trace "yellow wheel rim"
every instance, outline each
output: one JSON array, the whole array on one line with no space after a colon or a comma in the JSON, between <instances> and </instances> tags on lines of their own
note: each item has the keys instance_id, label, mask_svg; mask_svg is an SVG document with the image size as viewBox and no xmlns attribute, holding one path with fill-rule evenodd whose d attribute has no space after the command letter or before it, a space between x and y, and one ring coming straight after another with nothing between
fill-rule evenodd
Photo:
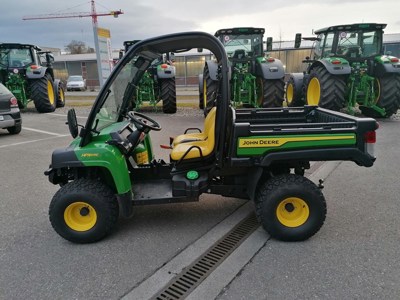
<instances>
[{"instance_id":1,"label":"yellow wheel rim","mask_svg":"<svg viewBox=\"0 0 400 300\"><path fill-rule=\"evenodd\" d=\"M290 82L287 86L286 93L286 97L288 105L289 104L291 104L293 100L294 92L293 84L291 83Z\"/></svg>"},{"instance_id":2,"label":"yellow wheel rim","mask_svg":"<svg viewBox=\"0 0 400 300\"><path fill-rule=\"evenodd\" d=\"M285 226L290 227L298 227L302 225L306 222L308 218L310 213L309 208L305 201L299 198L295 197L291 197L285 199L279 203L276 211L276 215L280 223Z\"/></svg>"},{"instance_id":3,"label":"yellow wheel rim","mask_svg":"<svg viewBox=\"0 0 400 300\"><path fill-rule=\"evenodd\" d=\"M65 101L65 95L61 89L59 91L59 98L62 103L66 102Z\"/></svg>"},{"instance_id":4,"label":"yellow wheel rim","mask_svg":"<svg viewBox=\"0 0 400 300\"><path fill-rule=\"evenodd\" d=\"M374 82L374 91L375 97L374 104L378 104L377 103L379 100L381 92L381 88L379 80L376 78Z\"/></svg>"},{"instance_id":5,"label":"yellow wheel rim","mask_svg":"<svg viewBox=\"0 0 400 300\"><path fill-rule=\"evenodd\" d=\"M74 202L67 207L64 212L64 219L67 226L73 230L82 232L89 230L94 227L97 221L97 214L95 210L92 206L87 203L83 202Z\"/></svg>"},{"instance_id":6,"label":"yellow wheel rim","mask_svg":"<svg viewBox=\"0 0 400 300\"><path fill-rule=\"evenodd\" d=\"M320 83L318 79L319 78L313 77L309 83L307 90L307 99L308 105L319 105L320 98L321 92Z\"/></svg>"},{"instance_id":7,"label":"yellow wheel rim","mask_svg":"<svg viewBox=\"0 0 400 300\"><path fill-rule=\"evenodd\" d=\"M54 91L53 87L53 83L49 80L47 82L47 89L49 102L53 105L54 105L55 99Z\"/></svg>"},{"instance_id":8,"label":"yellow wheel rim","mask_svg":"<svg viewBox=\"0 0 400 300\"><path fill-rule=\"evenodd\" d=\"M207 92L206 81L207 80L203 79L203 95L204 109L206 109L207 105Z\"/></svg>"}]
</instances>

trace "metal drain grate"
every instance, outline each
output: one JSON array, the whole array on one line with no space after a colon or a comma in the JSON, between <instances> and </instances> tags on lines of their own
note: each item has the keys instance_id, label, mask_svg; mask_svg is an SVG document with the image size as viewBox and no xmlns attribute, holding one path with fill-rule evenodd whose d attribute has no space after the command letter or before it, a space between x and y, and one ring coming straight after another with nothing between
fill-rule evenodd
<instances>
[{"instance_id":1,"label":"metal drain grate","mask_svg":"<svg viewBox=\"0 0 400 300\"><path fill-rule=\"evenodd\" d=\"M176 300L185 298L215 269L248 237L252 233L259 227L259 224L254 213L252 213L238 224L229 232L208 249L206 252L190 265L184 269L181 273L176 275L163 289L151 298L153 300Z\"/></svg>"}]
</instances>

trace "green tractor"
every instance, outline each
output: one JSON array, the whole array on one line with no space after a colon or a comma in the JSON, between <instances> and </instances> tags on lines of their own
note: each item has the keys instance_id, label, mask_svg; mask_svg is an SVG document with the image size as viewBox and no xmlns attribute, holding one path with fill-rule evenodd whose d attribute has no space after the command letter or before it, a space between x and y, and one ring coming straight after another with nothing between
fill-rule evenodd
<instances>
[{"instance_id":1,"label":"green tractor","mask_svg":"<svg viewBox=\"0 0 400 300\"><path fill-rule=\"evenodd\" d=\"M222 43L229 58L231 73L231 99L235 108L241 106L258 108L261 107L281 107L284 97L284 68L281 61L272 57L265 57L263 47L263 37L265 30L262 28L245 27L247 28L235 28L218 30L215 35ZM203 73L199 77L199 107L207 114L215 104L217 96L217 84L218 80L217 76L218 66L217 62L213 60L206 61Z\"/></svg>"},{"instance_id":2,"label":"green tractor","mask_svg":"<svg viewBox=\"0 0 400 300\"><path fill-rule=\"evenodd\" d=\"M42 113L53 112L58 107L63 107L65 104L65 99L64 86L60 80L54 78L54 72L52 66L54 58L50 51L43 51L37 46L27 44L11 43L0 43L0 81L17 97L19 108L26 108L29 102L33 101L38 112Z\"/></svg>"},{"instance_id":3,"label":"green tractor","mask_svg":"<svg viewBox=\"0 0 400 300\"><path fill-rule=\"evenodd\" d=\"M163 106L163 113L176 113L177 108L176 97L176 90L175 79L176 69L169 57L173 54L167 53L154 60L151 68L148 69L137 86L134 101L132 101L132 108L139 109L143 102L148 102L154 107L161 99ZM129 48L141 40L124 41L125 53L128 52Z\"/></svg>"},{"instance_id":4,"label":"green tractor","mask_svg":"<svg viewBox=\"0 0 400 300\"><path fill-rule=\"evenodd\" d=\"M287 83L286 96L288 106L316 105L336 111L346 109L348 113L353 114L357 105L364 115L374 117L389 117L398 111L400 104L400 65L398 57L383 54L382 37L386 24L367 23L363 24L342 25L327 27L314 32L319 36L312 38L303 38L310 40L315 40L314 56L311 60L308 56L303 62L309 64L305 73L292 73ZM301 35L297 33L295 47L300 47Z\"/></svg>"}]
</instances>

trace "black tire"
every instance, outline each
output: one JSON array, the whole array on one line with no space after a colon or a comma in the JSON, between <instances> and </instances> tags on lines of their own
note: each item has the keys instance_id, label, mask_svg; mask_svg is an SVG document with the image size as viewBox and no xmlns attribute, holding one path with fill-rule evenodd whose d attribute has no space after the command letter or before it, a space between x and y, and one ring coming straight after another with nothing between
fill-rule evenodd
<instances>
[{"instance_id":1,"label":"black tire","mask_svg":"<svg viewBox=\"0 0 400 300\"><path fill-rule=\"evenodd\" d=\"M199 92L199 109L204 110L204 100L203 93L201 92Z\"/></svg>"},{"instance_id":2,"label":"black tire","mask_svg":"<svg viewBox=\"0 0 400 300\"><path fill-rule=\"evenodd\" d=\"M118 202L112 190L100 181L91 179L81 178L65 185L55 194L50 204L49 211L49 218L52 226L59 235L68 240L75 243L88 243L95 242L102 239L112 231L115 226L118 219L119 211Z\"/></svg>"},{"instance_id":3,"label":"black tire","mask_svg":"<svg viewBox=\"0 0 400 300\"><path fill-rule=\"evenodd\" d=\"M345 98L346 84L345 80L343 76L335 75L330 74L325 68L320 66L314 68L311 70L306 90L306 103L309 105L317 105L321 107L337 111L344 107L345 103Z\"/></svg>"},{"instance_id":4,"label":"black tire","mask_svg":"<svg viewBox=\"0 0 400 300\"><path fill-rule=\"evenodd\" d=\"M296 86L295 80L291 77L290 77L286 85L286 91L285 96L288 108L289 107L295 107L304 106L304 98L303 87L301 86Z\"/></svg>"},{"instance_id":5,"label":"black tire","mask_svg":"<svg viewBox=\"0 0 400 300\"><path fill-rule=\"evenodd\" d=\"M283 79L268 80L259 78L257 80L257 86L258 84L257 90L262 90L262 96L261 102L261 107L266 108L277 107L281 107L284 99L284 84L285 84Z\"/></svg>"},{"instance_id":6,"label":"black tire","mask_svg":"<svg viewBox=\"0 0 400 300\"><path fill-rule=\"evenodd\" d=\"M63 85L61 81L57 80L55 83L56 104L57 109L58 108L66 106L65 105L65 91Z\"/></svg>"},{"instance_id":7,"label":"black tire","mask_svg":"<svg viewBox=\"0 0 400 300\"><path fill-rule=\"evenodd\" d=\"M218 81L215 81L211 78L208 66L206 65L204 69L203 78L203 103L204 115L206 116L209 112L216 104L217 95L218 89Z\"/></svg>"},{"instance_id":8,"label":"black tire","mask_svg":"<svg viewBox=\"0 0 400 300\"><path fill-rule=\"evenodd\" d=\"M18 134L20 133L22 129L22 125L20 124L19 124L15 125L16 126L6 128L9 133L15 135L13 134Z\"/></svg>"},{"instance_id":9,"label":"black tire","mask_svg":"<svg viewBox=\"0 0 400 300\"><path fill-rule=\"evenodd\" d=\"M40 113L54 112L56 105L56 97L54 89L53 81L51 75L47 73L45 76L39 79L32 80L30 83L30 88L31 94L30 98L33 100L37 111Z\"/></svg>"},{"instance_id":10,"label":"black tire","mask_svg":"<svg viewBox=\"0 0 400 300\"><path fill-rule=\"evenodd\" d=\"M385 76L380 78L376 78L375 84L376 98L376 105L381 108L385 109L385 118L389 117L397 112L400 106L400 75L394 74L386 74ZM372 109L365 108L362 106L360 106L362 113L367 116L377 118L382 117L382 115L376 111Z\"/></svg>"},{"instance_id":11,"label":"black tire","mask_svg":"<svg viewBox=\"0 0 400 300\"><path fill-rule=\"evenodd\" d=\"M309 238L319 231L325 220L326 214L326 202L322 193L318 187L308 179L302 176L293 174L288 174L284 175L280 175L268 180L259 187L256 193L256 215L263 227L273 238L284 241L302 241Z\"/></svg>"},{"instance_id":12,"label":"black tire","mask_svg":"<svg viewBox=\"0 0 400 300\"><path fill-rule=\"evenodd\" d=\"M163 112L169 114L176 113L177 109L176 92L175 78L172 79L164 79L160 80L161 82L161 96L163 103Z\"/></svg>"}]
</instances>

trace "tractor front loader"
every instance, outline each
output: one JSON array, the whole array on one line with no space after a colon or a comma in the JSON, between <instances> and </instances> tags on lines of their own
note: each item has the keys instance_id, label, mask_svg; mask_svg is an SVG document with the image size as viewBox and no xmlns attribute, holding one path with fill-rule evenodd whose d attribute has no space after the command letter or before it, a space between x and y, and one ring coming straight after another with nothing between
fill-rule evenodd
<instances>
[{"instance_id":1,"label":"tractor front loader","mask_svg":"<svg viewBox=\"0 0 400 300\"><path fill-rule=\"evenodd\" d=\"M292 73L287 83L286 96L288 106L315 105L338 111L344 108L349 114L353 114L357 105L364 115L374 117L389 117L397 112L400 105L400 65L399 58L384 54L382 44L383 30L387 24L368 23L370 24L357 24L333 26L315 31L316 35L313 59L307 58L303 61L309 65L304 73ZM296 46L300 45L301 37L299 33L296 37Z\"/></svg>"}]
</instances>

